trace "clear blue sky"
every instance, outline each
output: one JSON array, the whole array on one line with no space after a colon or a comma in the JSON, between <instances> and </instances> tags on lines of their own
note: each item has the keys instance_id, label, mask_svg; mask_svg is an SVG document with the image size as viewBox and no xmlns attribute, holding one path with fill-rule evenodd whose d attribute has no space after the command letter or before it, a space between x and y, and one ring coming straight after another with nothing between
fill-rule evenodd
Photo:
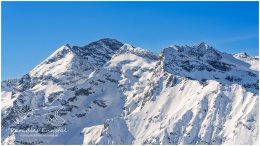
<instances>
[{"instance_id":1,"label":"clear blue sky","mask_svg":"<svg viewBox=\"0 0 260 146\"><path fill-rule=\"evenodd\" d=\"M224 52L233 53L245 51L251 55L258 55L259 42L258 41L258 2L2 2L2 71L2 80L10 78L20 77L28 72L41 62L62 45L68 43L72 45L85 45L92 41L107 37L118 39L119 41L148 49L154 52L159 53L163 48L173 44L184 45L195 45L203 41Z\"/></svg>"}]
</instances>

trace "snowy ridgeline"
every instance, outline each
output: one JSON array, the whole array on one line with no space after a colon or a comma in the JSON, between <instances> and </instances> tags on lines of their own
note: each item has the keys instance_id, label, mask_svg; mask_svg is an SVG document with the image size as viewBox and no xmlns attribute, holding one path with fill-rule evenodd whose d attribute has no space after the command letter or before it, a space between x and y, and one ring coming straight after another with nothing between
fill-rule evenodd
<instances>
[{"instance_id":1,"label":"snowy ridgeline","mask_svg":"<svg viewBox=\"0 0 260 146\"><path fill-rule=\"evenodd\" d=\"M2 144L258 144L259 116L259 84L258 57L251 57L244 53L232 55L220 52L207 44L202 43L197 46L179 46L175 45L165 48L159 55L140 48L136 48L130 45L121 43L113 39L102 39L83 47L64 45L30 72L21 78L2 81L1 103L2 127Z\"/></svg>"}]
</instances>

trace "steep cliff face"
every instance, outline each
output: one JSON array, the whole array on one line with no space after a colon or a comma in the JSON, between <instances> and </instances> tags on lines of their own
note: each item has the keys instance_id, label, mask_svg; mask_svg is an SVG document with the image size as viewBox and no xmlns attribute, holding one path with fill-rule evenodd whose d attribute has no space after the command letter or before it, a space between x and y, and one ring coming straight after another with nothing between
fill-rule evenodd
<instances>
[{"instance_id":1,"label":"steep cliff face","mask_svg":"<svg viewBox=\"0 0 260 146\"><path fill-rule=\"evenodd\" d=\"M2 110L2 144L254 144L258 143L259 78L258 73L258 58L240 55L232 55L223 53L204 43L194 46L178 46L174 45L166 48L158 55L141 48L136 48L113 39L102 39L82 47L65 45L60 48L44 61L30 72L19 79L2 81Z\"/></svg>"}]
</instances>

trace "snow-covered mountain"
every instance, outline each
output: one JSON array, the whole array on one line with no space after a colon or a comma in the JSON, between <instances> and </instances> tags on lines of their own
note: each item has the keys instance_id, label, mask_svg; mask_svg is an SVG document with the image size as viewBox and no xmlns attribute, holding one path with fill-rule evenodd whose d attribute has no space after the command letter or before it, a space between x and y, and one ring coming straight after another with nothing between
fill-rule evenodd
<instances>
[{"instance_id":1,"label":"snow-covered mountain","mask_svg":"<svg viewBox=\"0 0 260 146\"><path fill-rule=\"evenodd\" d=\"M128 44L124 44L116 40L106 38L91 43L83 47L64 45L26 75L19 79L6 80L1 82L1 100L2 144L259 144L259 84L258 57L251 57L243 53L232 55L223 53L204 43L194 46L180 46L174 45L163 49L162 54L156 54L141 48L136 48Z\"/></svg>"},{"instance_id":2,"label":"snow-covered mountain","mask_svg":"<svg viewBox=\"0 0 260 146\"><path fill-rule=\"evenodd\" d=\"M246 54L248 53L245 52L240 53L234 54L234 57L247 63L250 64L250 69L259 71L259 58L258 56L252 57Z\"/></svg>"}]
</instances>

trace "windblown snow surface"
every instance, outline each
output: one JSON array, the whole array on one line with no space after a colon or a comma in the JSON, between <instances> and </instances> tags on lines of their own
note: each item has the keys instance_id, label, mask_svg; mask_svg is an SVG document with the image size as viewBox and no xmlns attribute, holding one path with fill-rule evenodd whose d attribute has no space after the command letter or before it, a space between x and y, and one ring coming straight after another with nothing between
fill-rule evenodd
<instances>
[{"instance_id":1,"label":"windblown snow surface","mask_svg":"<svg viewBox=\"0 0 260 146\"><path fill-rule=\"evenodd\" d=\"M96 41L82 47L66 45L62 46L49 57L27 74L18 79L12 79L1 82L1 100L2 144L259 144L259 73L258 69L259 61L258 57L251 57L244 53L232 55L223 53L204 43L194 46L180 46L174 45L166 48L159 54L155 54L147 50L122 43L116 40L107 38Z\"/></svg>"}]
</instances>

